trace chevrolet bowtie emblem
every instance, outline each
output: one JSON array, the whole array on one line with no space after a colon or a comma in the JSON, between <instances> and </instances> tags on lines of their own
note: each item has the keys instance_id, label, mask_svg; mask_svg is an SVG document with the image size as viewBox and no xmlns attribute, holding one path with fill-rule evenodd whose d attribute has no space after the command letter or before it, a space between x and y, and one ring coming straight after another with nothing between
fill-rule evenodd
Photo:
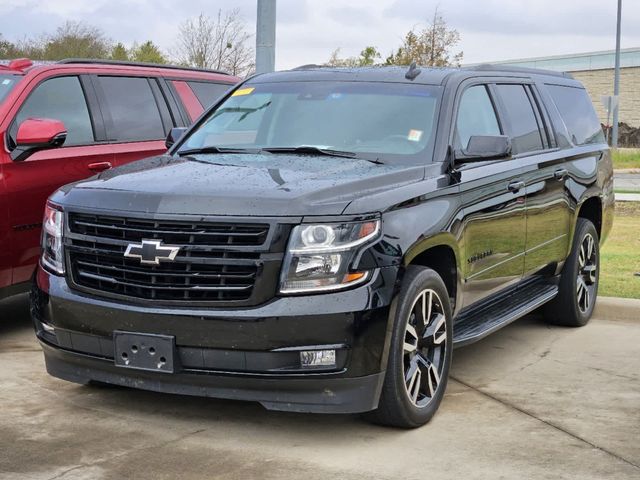
<instances>
[{"instance_id":1,"label":"chevrolet bowtie emblem","mask_svg":"<svg viewBox=\"0 0 640 480\"><path fill-rule=\"evenodd\" d=\"M128 245L124 255L126 257L139 259L141 264L159 265L161 261L173 261L181 248L177 246L165 245L164 246L160 240L143 240L137 244L133 243Z\"/></svg>"}]
</instances>

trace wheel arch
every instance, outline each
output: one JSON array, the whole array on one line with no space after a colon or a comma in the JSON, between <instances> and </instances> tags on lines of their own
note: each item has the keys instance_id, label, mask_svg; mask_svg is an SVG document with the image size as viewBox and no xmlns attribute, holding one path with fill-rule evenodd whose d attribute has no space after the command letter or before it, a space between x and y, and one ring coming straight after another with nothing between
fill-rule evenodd
<instances>
[{"instance_id":1,"label":"wheel arch","mask_svg":"<svg viewBox=\"0 0 640 480\"><path fill-rule=\"evenodd\" d=\"M407 251L403 259L403 266L416 265L430 268L436 272L442 279L446 287L450 297L453 311L455 311L455 306L460 304L459 300L459 296L461 292L460 284L461 272L459 249L454 237L449 233L443 232L419 241Z\"/></svg>"},{"instance_id":2,"label":"wheel arch","mask_svg":"<svg viewBox=\"0 0 640 480\"><path fill-rule=\"evenodd\" d=\"M600 239L602 236L603 206L602 199L598 196L591 196L586 198L579 204L576 217L574 221L574 233L578 218L584 218L589 220L593 223Z\"/></svg>"}]
</instances>

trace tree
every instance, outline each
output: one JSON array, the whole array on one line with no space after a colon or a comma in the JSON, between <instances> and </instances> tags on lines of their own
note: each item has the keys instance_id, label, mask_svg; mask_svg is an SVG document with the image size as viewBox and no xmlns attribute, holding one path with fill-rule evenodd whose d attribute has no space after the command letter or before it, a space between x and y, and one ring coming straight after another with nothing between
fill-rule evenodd
<instances>
[{"instance_id":1,"label":"tree","mask_svg":"<svg viewBox=\"0 0 640 480\"><path fill-rule=\"evenodd\" d=\"M460 36L457 30L450 28L436 7L431 23L424 30L417 32L411 30L406 34L402 45L385 60L388 65L408 65L414 61L420 65L441 67L446 66L459 66L463 57L463 51L453 55L452 51L460 41Z\"/></svg>"},{"instance_id":2,"label":"tree","mask_svg":"<svg viewBox=\"0 0 640 480\"><path fill-rule=\"evenodd\" d=\"M16 42L5 40L0 35L0 58L7 59L25 58L36 59L43 59L43 51L42 42L31 39L25 38Z\"/></svg>"},{"instance_id":3,"label":"tree","mask_svg":"<svg viewBox=\"0 0 640 480\"><path fill-rule=\"evenodd\" d=\"M0 34L0 59L8 59L15 58L15 53L16 49L13 43L3 38L2 34Z\"/></svg>"},{"instance_id":4,"label":"tree","mask_svg":"<svg viewBox=\"0 0 640 480\"><path fill-rule=\"evenodd\" d=\"M333 51L326 65L330 66L345 67L371 66L376 64L377 59L382 58L376 47L372 46L366 46L360 53L358 57L339 58L340 49L339 48Z\"/></svg>"},{"instance_id":5,"label":"tree","mask_svg":"<svg viewBox=\"0 0 640 480\"><path fill-rule=\"evenodd\" d=\"M44 37L43 54L43 60L59 60L65 58L95 58L104 59L109 57L112 50L110 42L99 28L79 22L68 21L57 29L56 33L48 37Z\"/></svg>"},{"instance_id":6,"label":"tree","mask_svg":"<svg viewBox=\"0 0 640 480\"><path fill-rule=\"evenodd\" d=\"M110 59L115 60L121 61L125 61L129 60L129 54L125 46L120 41L111 49Z\"/></svg>"},{"instance_id":7,"label":"tree","mask_svg":"<svg viewBox=\"0 0 640 480\"><path fill-rule=\"evenodd\" d=\"M219 9L216 19L201 13L198 17L186 20L180 27L177 42L173 52L178 62L184 65L202 68L224 70L232 74L242 76L247 75L253 68L253 49L249 42L251 36L246 30L238 8L224 13Z\"/></svg>"},{"instance_id":8,"label":"tree","mask_svg":"<svg viewBox=\"0 0 640 480\"><path fill-rule=\"evenodd\" d=\"M138 46L135 43L131 51L131 59L138 62L147 62L149 63L164 64L168 62L158 47L152 41L148 41Z\"/></svg>"}]
</instances>

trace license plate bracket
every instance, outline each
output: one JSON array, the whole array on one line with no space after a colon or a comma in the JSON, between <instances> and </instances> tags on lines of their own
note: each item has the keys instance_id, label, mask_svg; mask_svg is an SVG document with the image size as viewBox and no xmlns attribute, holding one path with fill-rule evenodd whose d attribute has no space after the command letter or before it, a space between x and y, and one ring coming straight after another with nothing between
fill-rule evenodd
<instances>
[{"instance_id":1,"label":"license plate bracket","mask_svg":"<svg viewBox=\"0 0 640 480\"><path fill-rule=\"evenodd\" d=\"M113 335L114 343L114 360L116 366L127 368L150 371L168 373L173 373L176 368L175 361L176 355L175 336L154 334L138 333L119 331L114 331Z\"/></svg>"}]
</instances>

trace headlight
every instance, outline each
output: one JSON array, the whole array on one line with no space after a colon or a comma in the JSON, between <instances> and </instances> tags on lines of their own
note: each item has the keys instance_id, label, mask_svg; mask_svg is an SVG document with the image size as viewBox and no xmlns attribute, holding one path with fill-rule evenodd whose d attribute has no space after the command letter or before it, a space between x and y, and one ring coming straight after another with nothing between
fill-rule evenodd
<instances>
[{"instance_id":1,"label":"headlight","mask_svg":"<svg viewBox=\"0 0 640 480\"><path fill-rule=\"evenodd\" d=\"M42 255L41 260L43 265L52 272L60 275L65 274L63 250L63 212L58 208L47 203L44 216L42 238Z\"/></svg>"},{"instance_id":2,"label":"headlight","mask_svg":"<svg viewBox=\"0 0 640 480\"><path fill-rule=\"evenodd\" d=\"M380 230L380 220L373 220L364 222L335 224L309 224L296 226L292 231L282 271L280 289L281 293L297 293L343 289L363 282L368 279L369 271L350 271L349 267L355 255L365 243L369 243L378 237Z\"/></svg>"}]
</instances>

